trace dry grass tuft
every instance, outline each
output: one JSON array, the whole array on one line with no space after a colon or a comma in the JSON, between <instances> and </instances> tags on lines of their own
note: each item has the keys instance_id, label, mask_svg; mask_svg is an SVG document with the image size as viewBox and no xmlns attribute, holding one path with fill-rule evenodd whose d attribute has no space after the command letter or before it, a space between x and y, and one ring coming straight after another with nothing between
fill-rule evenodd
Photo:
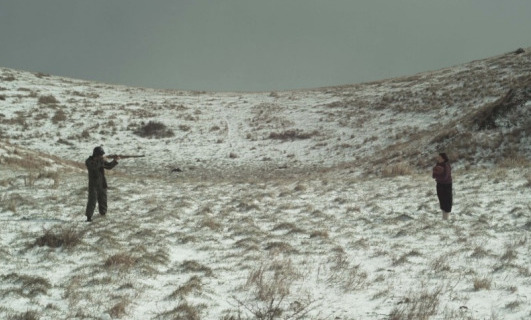
<instances>
[{"instance_id":1,"label":"dry grass tuft","mask_svg":"<svg viewBox=\"0 0 531 320\"><path fill-rule=\"evenodd\" d=\"M327 231L325 230L321 230L317 231L314 231L310 234L310 238L319 238L328 239L329 237L329 235Z\"/></svg>"},{"instance_id":2,"label":"dry grass tuft","mask_svg":"<svg viewBox=\"0 0 531 320\"><path fill-rule=\"evenodd\" d=\"M207 219L203 219L200 223L200 226L208 228L213 231L217 231L221 229L222 229L222 225L213 218L205 218Z\"/></svg>"},{"instance_id":3,"label":"dry grass tuft","mask_svg":"<svg viewBox=\"0 0 531 320\"><path fill-rule=\"evenodd\" d=\"M197 276L192 276L188 281L173 292L169 297L169 298L173 299L178 298L182 298L194 291L199 292L201 291L202 287L201 279Z\"/></svg>"},{"instance_id":4,"label":"dry grass tuft","mask_svg":"<svg viewBox=\"0 0 531 320\"><path fill-rule=\"evenodd\" d=\"M448 254L444 254L434 259L430 264L431 268L436 272L441 272L450 271L451 269L449 262L449 256Z\"/></svg>"},{"instance_id":5,"label":"dry grass tuft","mask_svg":"<svg viewBox=\"0 0 531 320\"><path fill-rule=\"evenodd\" d=\"M53 248L57 248L61 247L68 248L72 248L81 243L82 239L84 235L84 232L77 230L73 227L69 227L65 228L61 228L45 230L44 235L41 236L34 242L33 247L38 246L47 246Z\"/></svg>"},{"instance_id":6,"label":"dry grass tuft","mask_svg":"<svg viewBox=\"0 0 531 320\"><path fill-rule=\"evenodd\" d=\"M162 319L181 320L201 320L201 309L205 307L201 305L196 306L188 304L186 301L182 301L177 307L170 311L165 312L160 315Z\"/></svg>"},{"instance_id":7,"label":"dry grass tuft","mask_svg":"<svg viewBox=\"0 0 531 320\"><path fill-rule=\"evenodd\" d=\"M149 121L148 123L140 127L133 132L141 137L152 138L163 138L174 137L174 132L167 128L165 124L159 122L153 121Z\"/></svg>"},{"instance_id":8,"label":"dry grass tuft","mask_svg":"<svg viewBox=\"0 0 531 320\"><path fill-rule=\"evenodd\" d=\"M485 276L486 277L475 278L473 282L473 286L475 291L486 290L490 290L491 288L492 283L492 279Z\"/></svg>"},{"instance_id":9,"label":"dry grass tuft","mask_svg":"<svg viewBox=\"0 0 531 320\"><path fill-rule=\"evenodd\" d=\"M57 110L51 120L52 120L52 123L57 124L61 122L63 122L67 120L67 116L65 112L61 109Z\"/></svg>"},{"instance_id":10,"label":"dry grass tuft","mask_svg":"<svg viewBox=\"0 0 531 320\"><path fill-rule=\"evenodd\" d=\"M472 258L484 258L489 256L490 255L489 252L482 247L481 246L477 246L474 250L472 254L469 256Z\"/></svg>"},{"instance_id":11,"label":"dry grass tuft","mask_svg":"<svg viewBox=\"0 0 531 320\"><path fill-rule=\"evenodd\" d=\"M289 243L277 241L273 241L266 244L265 249L266 250L273 252L296 253L298 251L292 246Z\"/></svg>"},{"instance_id":12,"label":"dry grass tuft","mask_svg":"<svg viewBox=\"0 0 531 320\"><path fill-rule=\"evenodd\" d=\"M194 260L187 260L182 263L181 268L182 268L184 272L201 272L205 274L206 276L210 276L214 275L212 269L206 266L205 266Z\"/></svg>"},{"instance_id":13,"label":"dry grass tuft","mask_svg":"<svg viewBox=\"0 0 531 320\"><path fill-rule=\"evenodd\" d=\"M11 285L20 286L17 288L15 287L4 291L3 294L4 296L10 292L16 293L21 296L29 298L32 298L42 294L43 295L47 294L48 289L50 289L51 285L49 281L41 277L32 276L28 275L21 275L16 273L12 273L1 277L3 285L9 284Z\"/></svg>"},{"instance_id":14,"label":"dry grass tuft","mask_svg":"<svg viewBox=\"0 0 531 320\"><path fill-rule=\"evenodd\" d=\"M41 104L47 105L52 104L57 104L60 102L52 95L49 95L45 96L40 96L38 99L38 103Z\"/></svg>"},{"instance_id":15,"label":"dry grass tuft","mask_svg":"<svg viewBox=\"0 0 531 320\"><path fill-rule=\"evenodd\" d=\"M131 256L130 254L126 253L118 253L107 258L104 264L105 268L109 268L128 269L133 267L137 263L137 259Z\"/></svg>"},{"instance_id":16,"label":"dry grass tuft","mask_svg":"<svg viewBox=\"0 0 531 320\"><path fill-rule=\"evenodd\" d=\"M399 176L410 175L414 172L413 171L409 165L405 163L400 163L396 164L384 167L382 171L382 176L387 177L394 177Z\"/></svg>"},{"instance_id":17,"label":"dry grass tuft","mask_svg":"<svg viewBox=\"0 0 531 320\"><path fill-rule=\"evenodd\" d=\"M294 266L291 260L284 258L276 258L262 265L249 273L244 289L248 291L249 295L246 300L240 300L235 298L239 307L244 309L251 314L253 319L265 319L270 320L282 317L285 319L304 319L307 314L312 310L313 301L310 296L298 296L292 292L292 288L295 281L301 278L301 275Z\"/></svg>"},{"instance_id":18,"label":"dry grass tuft","mask_svg":"<svg viewBox=\"0 0 531 320\"><path fill-rule=\"evenodd\" d=\"M344 252L340 252L330 259L331 264L329 276L327 280L331 285L341 287L346 292L361 289L367 285L368 274L362 269L360 264L352 264Z\"/></svg>"},{"instance_id":19,"label":"dry grass tuft","mask_svg":"<svg viewBox=\"0 0 531 320\"><path fill-rule=\"evenodd\" d=\"M122 299L121 301L116 304L109 310L109 314L113 319L117 318L121 318L125 316L126 314L126 309L130 302L128 299Z\"/></svg>"},{"instance_id":20,"label":"dry grass tuft","mask_svg":"<svg viewBox=\"0 0 531 320\"><path fill-rule=\"evenodd\" d=\"M412 319L419 320L429 320L432 316L436 314L440 303L439 299L442 292L442 288L437 288L432 291L424 290L417 293L413 293L411 294L400 302L398 307L394 308L390 314L388 320L408 320Z\"/></svg>"},{"instance_id":21,"label":"dry grass tuft","mask_svg":"<svg viewBox=\"0 0 531 320\"><path fill-rule=\"evenodd\" d=\"M40 319L39 314L37 311L32 310L28 310L28 311L21 313L9 316L7 319L8 320L38 320Z\"/></svg>"},{"instance_id":22,"label":"dry grass tuft","mask_svg":"<svg viewBox=\"0 0 531 320\"><path fill-rule=\"evenodd\" d=\"M290 129L292 130L288 130L280 132L271 132L269 136L269 139L286 141L289 140L300 140L309 139L320 134L316 130L309 133L303 132L302 130L296 129Z\"/></svg>"}]
</instances>

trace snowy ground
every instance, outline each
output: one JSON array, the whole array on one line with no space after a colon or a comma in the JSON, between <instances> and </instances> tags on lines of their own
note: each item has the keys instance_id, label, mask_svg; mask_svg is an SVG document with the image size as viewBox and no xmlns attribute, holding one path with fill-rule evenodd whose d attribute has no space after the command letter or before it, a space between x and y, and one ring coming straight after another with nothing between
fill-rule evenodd
<instances>
[{"instance_id":1,"label":"snowy ground","mask_svg":"<svg viewBox=\"0 0 531 320\"><path fill-rule=\"evenodd\" d=\"M10 171L2 170L2 210L0 216L3 226L1 240L2 262L1 287L3 306L0 310L2 318L33 311L41 319L102 319L120 317L130 319L223 319L254 318L262 310L270 309L270 303L277 307L281 318L297 314L309 319L386 319L392 314L435 314L434 319L525 319L531 316L530 223L530 171L517 168L486 171L456 172L454 213L450 221L441 220L430 174L363 180L347 177L331 180L325 175L317 175L296 181L289 179L208 182L181 179L177 177L149 178L117 174L110 176L110 209L107 217L97 217L92 224L84 222L85 175L80 173L63 174L55 180L43 178L27 185ZM74 234L81 241L71 247L54 248L36 245L37 240L51 233L57 235Z\"/></svg>"},{"instance_id":2,"label":"snowy ground","mask_svg":"<svg viewBox=\"0 0 531 320\"><path fill-rule=\"evenodd\" d=\"M260 93L216 93L157 90L109 85L0 68L0 246L0 319L342 319L529 319L531 315L531 184L529 131L531 114L531 49L518 55L511 53L446 69L372 83L321 89ZM109 211L106 217L96 216L93 223L84 222L87 178L83 162L95 146L102 144L107 153L146 154L145 158L125 159L109 174ZM442 221L430 171L435 151L449 150L454 168L454 209L450 221ZM152 120L165 125L173 134L167 137L141 137L136 133ZM513 91L517 93L510 107L495 110L492 104ZM492 127L480 128L475 118L494 120Z\"/></svg>"}]
</instances>

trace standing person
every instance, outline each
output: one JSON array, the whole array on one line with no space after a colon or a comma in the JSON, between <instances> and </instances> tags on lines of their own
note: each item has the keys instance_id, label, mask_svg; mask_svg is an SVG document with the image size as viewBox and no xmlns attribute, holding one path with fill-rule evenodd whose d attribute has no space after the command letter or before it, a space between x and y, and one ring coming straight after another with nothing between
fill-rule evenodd
<instances>
[{"instance_id":1,"label":"standing person","mask_svg":"<svg viewBox=\"0 0 531 320\"><path fill-rule=\"evenodd\" d=\"M437 182L436 188L440 206L443 216L443 220L447 220L451 211L453 199L452 198L452 183L451 168L448 156L444 153L440 153L437 158L437 163L433 169L433 172L432 176Z\"/></svg>"},{"instance_id":2,"label":"standing person","mask_svg":"<svg viewBox=\"0 0 531 320\"><path fill-rule=\"evenodd\" d=\"M119 157L114 157L112 162L108 162L104 157L105 152L102 147L96 147L93 151L93 155L88 157L85 163L88 171L88 177L89 181L88 188L88 200L86 210L87 222L91 222L97 201L99 213L104 216L107 211L107 185L104 172L104 168L109 170L115 167L118 163Z\"/></svg>"}]
</instances>

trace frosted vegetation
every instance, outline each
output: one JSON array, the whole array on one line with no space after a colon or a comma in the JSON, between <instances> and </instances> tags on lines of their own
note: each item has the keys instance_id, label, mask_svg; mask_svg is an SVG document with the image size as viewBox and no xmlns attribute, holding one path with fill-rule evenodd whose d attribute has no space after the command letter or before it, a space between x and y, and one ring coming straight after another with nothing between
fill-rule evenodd
<instances>
[{"instance_id":1,"label":"frosted vegetation","mask_svg":"<svg viewBox=\"0 0 531 320\"><path fill-rule=\"evenodd\" d=\"M407 77L349 86L265 93L223 93L167 91L109 85L0 68L0 236L0 319L363 319L526 319L531 317L531 174L529 162L531 155L531 50L523 50L455 67ZM95 146L102 144L107 153L146 154L145 158L123 160L109 173L109 211L106 217L95 216L92 224L84 221L87 179L83 162ZM442 221L430 168L438 151L447 151L454 167L454 208L449 221Z\"/></svg>"}]
</instances>

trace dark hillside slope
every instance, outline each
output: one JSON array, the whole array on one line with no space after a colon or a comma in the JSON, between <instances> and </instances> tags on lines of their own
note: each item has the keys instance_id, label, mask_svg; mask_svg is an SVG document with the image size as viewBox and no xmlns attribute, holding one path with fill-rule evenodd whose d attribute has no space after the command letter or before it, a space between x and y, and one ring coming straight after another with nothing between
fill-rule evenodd
<instances>
[{"instance_id":1,"label":"dark hillside slope","mask_svg":"<svg viewBox=\"0 0 531 320\"><path fill-rule=\"evenodd\" d=\"M420 117L423 113L438 112L439 121L434 126L418 132L410 132L407 141L392 143L378 154L365 160L379 168L394 163L407 162L418 168L425 168L431 165L434 154L441 151L449 153L454 161L464 166L517 162L528 163L531 159L531 51L527 50L522 54L509 53L499 57L473 62L462 71L456 68L434 72L430 78L425 74L414 77L416 84L410 87L424 85L426 89L411 91L403 90L387 97L386 108L399 108L401 112L416 112ZM507 74L507 68L513 70Z\"/></svg>"}]
</instances>

